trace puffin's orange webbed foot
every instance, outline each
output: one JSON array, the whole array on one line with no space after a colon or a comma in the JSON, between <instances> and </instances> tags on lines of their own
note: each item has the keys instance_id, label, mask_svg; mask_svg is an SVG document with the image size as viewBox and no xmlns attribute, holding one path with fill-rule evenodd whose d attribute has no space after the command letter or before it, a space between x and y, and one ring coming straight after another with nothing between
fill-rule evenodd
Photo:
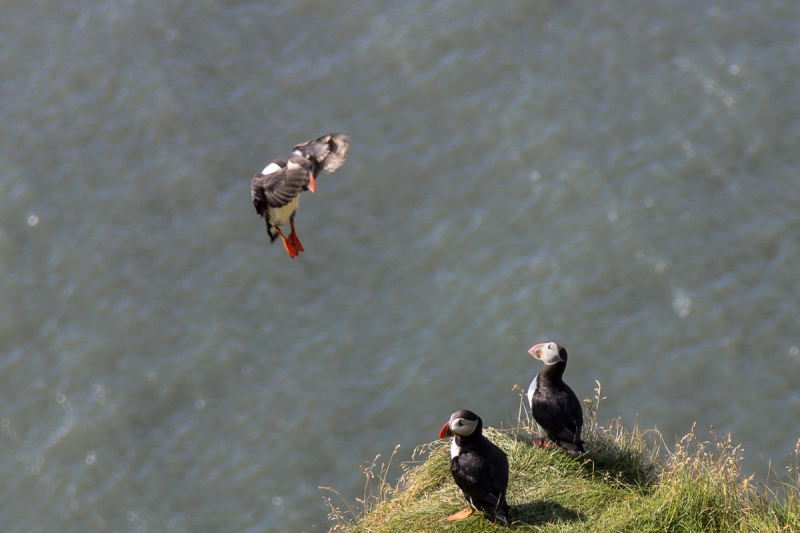
<instances>
[{"instance_id":1,"label":"puffin's orange webbed foot","mask_svg":"<svg viewBox=\"0 0 800 533\"><path fill-rule=\"evenodd\" d=\"M297 233L291 233L288 239L291 241L294 246L297 253L305 251L304 250L304 249L296 234Z\"/></svg>"},{"instance_id":2,"label":"puffin's orange webbed foot","mask_svg":"<svg viewBox=\"0 0 800 533\"><path fill-rule=\"evenodd\" d=\"M281 232L280 236L285 247L287 252L291 258L295 258L299 253L297 249L291 239L287 239Z\"/></svg>"},{"instance_id":3,"label":"puffin's orange webbed foot","mask_svg":"<svg viewBox=\"0 0 800 533\"><path fill-rule=\"evenodd\" d=\"M547 439L541 438L533 438L531 443L535 446L545 448L550 448L552 447L552 443Z\"/></svg>"},{"instance_id":4,"label":"puffin's orange webbed foot","mask_svg":"<svg viewBox=\"0 0 800 533\"><path fill-rule=\"evenodd\" d=\"M289 239L294 245L297 253L305 251L297 236L295 229L293 217L290 220L291 231Z\"/></svg>"},{"instance_id":5,"label":"puffin's orange webbed foot","mask_svg":"<svg viewBox=\"0 0 800 533\"><path fill-rule=\"evenodd\" d=\"M469 517L475 512L471 507L467 509L463 510L446 517L446 520L451 521L456 521L464 519Z\"/></svg>"}]
</instances>

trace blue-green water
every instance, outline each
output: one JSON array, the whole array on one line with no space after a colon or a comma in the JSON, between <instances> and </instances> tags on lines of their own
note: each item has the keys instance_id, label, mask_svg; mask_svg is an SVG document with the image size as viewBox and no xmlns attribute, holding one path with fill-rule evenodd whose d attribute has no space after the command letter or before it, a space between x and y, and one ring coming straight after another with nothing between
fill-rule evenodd
<instances>
[{"instance_id":1,"label":"blue-green water","mask_svg":"<svg viewBox=\"0 0 800 533\"><path fill-rule=\"evenodd\" d=\"M606 396L599 415L661 429L669 439L712 424L744 445L748 472L783 471L800 436L800 47L800 8L796 2L505 2L172 2L4 1L0 18L0 453L0 528L5 532L226 532L325 531L330 526L319 486L332 486L351 502L364 493L360 466L401 444L398 459L408 459L414 446L434 439L452 411L468 407L497 427L518 412L519 394L540 367L525 351L537 341L557 340L571 353L567 380L581 397L590 396L598 379ZM292 262L279 243L272 247L249 198L250 177L294 145L334 130L351 135L350 158L335 174L319 177L317 195L304 194L296 225L306 252Z\"/></svg>"}]
</instances>

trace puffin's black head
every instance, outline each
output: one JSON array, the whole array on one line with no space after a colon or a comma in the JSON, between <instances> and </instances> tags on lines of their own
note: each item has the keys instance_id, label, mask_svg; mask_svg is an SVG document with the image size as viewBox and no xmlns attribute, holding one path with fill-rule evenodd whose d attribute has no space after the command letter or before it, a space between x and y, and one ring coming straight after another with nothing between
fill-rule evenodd
<instances>
[{"instance_id":1,"label":"puffin's black head","mask_svg":"<svg viewBox=\"0 0 800 533\"><path fill-rule=\"evenodd\" d=\"M439 434L439 438L442 439L457 435L463 437L469 436L473 434L480 435L482 428L482 421L480 417L472 411L466 410L461 410L452 414L449 421L442 428Z\"/></svg>"},{"instance_id":2,"label":"puffin's black head","mask_svg":"<svg viewBox=\"0 0 800 533\"><path fill-rule=\"evenodd\" d=\"M331 173L335 171L346 161L349 147L349 138L346 134L336 133L331 133L320 137L316 140L296 145L293 149L295 154L301 155L313 162L315 176L319 171L324 169L326 173Z\"/></svg>"},{"instance_id":3,"label":"puffin's black head","mask_svg":"<svg viewBox=\"0 0 800 533\"><path fill-rule=\"evenodd\" d=\"M568 355L566 349L554 342L547 342L537 344L530 348L528 352L531 355L536 359L541 360L547 365L553 365L561 362L566 363L568 358Z\"/></svg>"}]
</instances>

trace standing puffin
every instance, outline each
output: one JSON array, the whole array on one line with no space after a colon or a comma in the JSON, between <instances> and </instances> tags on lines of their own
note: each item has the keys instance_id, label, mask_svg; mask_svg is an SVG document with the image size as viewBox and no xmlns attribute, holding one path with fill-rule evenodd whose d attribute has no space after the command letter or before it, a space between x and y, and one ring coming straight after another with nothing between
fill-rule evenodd
<instances>
[{"instance_id":1,"label":"standing puffin","mask_svg":"<svg viewBox=\"0 0 800 533\"><path fill-rule=\"evenodd\" d=\"M530 385L527 394L534 420L553 442L575 458L585 452L581 438L581 432L583 424L583 413L581 404L573 391L562 379L567 363L568 355L566 349L553 342L546 342L534 345L528 352L536 359L541 360L546 364ZM549 445L544 439L534 439L535 443L545 447Z\"/></svg>"},{"instance_id":2,"label":"standing puffin","mask_svg":"<svg viewBox=\"0 0 800 533\"><path fill-rule=\"evenodd\" d=\"M475 509L479 510L507 525L509 508L506 499L509 471L507 455L482 434L482 420L478 415L468 410L461 410L452 414L449 421L442 428L439 434L441 440L452 436L450 469L456 484L471 507L447 517L447 520L460 520L471 516Z\"/></svg>"},{"instance_id":3,"label":"standing puffin","mask_svg":"<svg viewBox=\"0 0 800 533\"><path fill-rule=\"evenodd\" d=\"M349 146L349 137L344 134L327 134L315 140L296 145L291 155L275 159L263 169L261 173L254 176L251 183L251 194L254 206L258 214L266 220L267 231L273 243L279 235L291 259L304 250L295 232L294 219L299 203L300 193L305 190L316 191L316 177L321 170L331 174L345 162ZM291 226L291 233L287 238L280 230L288 219Z\"/></svg>"}]
</instances>

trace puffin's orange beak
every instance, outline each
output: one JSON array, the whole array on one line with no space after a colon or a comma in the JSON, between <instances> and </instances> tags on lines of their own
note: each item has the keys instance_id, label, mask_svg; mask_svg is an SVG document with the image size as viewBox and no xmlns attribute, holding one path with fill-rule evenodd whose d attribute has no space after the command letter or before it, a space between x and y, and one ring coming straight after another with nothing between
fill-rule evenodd
<instances>
[{"instance_id":1,"label":"puffin's orange beak","mask_svg":"<svg viewBox=\"0 0 800 533\"><path fill-rule=\"evenodd\" d=\"M528 350L528 353L536 359L541 361L542 355L541 357L541 352L542 348L548 343L540 343L535 345Z\"/></svg>"},{"instance_id":2,"label":"puffin's orange beak","mask_svg":"<svg viewBox=\"0 0 800 533\"><path fill-rule=\"evenodd\" d=\"M443 439L454 436L449 426L450 422L448 421L449 422L445 424L440 431L439 435L439 439Z\"/></svg>"},{"instance_id":3,"label":"puffin's orange beak","mask_svg":"<svg viewBox=\"0 0 800 533\"><path fill-rule=\"evenodd\" d=\"M308 189L313 193L317 192L316 191L316 185L315 178L313 174L310 174L310 181L308 187Z\"/></svg>"}]
</instances>

